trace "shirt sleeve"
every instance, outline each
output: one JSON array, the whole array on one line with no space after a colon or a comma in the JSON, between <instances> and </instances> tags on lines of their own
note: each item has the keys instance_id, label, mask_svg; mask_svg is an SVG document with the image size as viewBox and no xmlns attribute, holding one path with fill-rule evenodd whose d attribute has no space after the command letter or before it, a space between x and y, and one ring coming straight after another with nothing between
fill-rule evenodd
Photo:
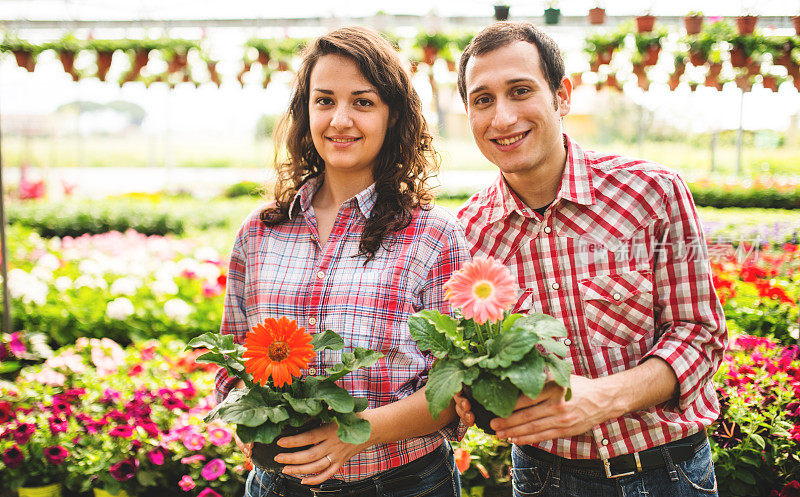
<instances>
[{"instance_id":1,"label":"shirt sleeve","mask_svg":"<svg viewBox=\"0 0 800 497\"><path fill-rule=\"evenodd\" d=\"M670 365L678 378L680 393L678 400L678 408L685 411L695 402L704 390L713 387L711 383L714 375L721 363L728 338L723 310L714 289L707 248L695 206L687 186L679 176L675 175L663 194L668 219L656 229L653 264L654 272L654 297L656 308L656 343L641 361L658 356Z\"/></svg>"},{"instance_id":2,"label":"shirt sleeve","mask_svg":"<svg viewBox=\"0 0 800 497\"><path fill-rule=\"evenodd\" d=\"M244 245L244 236L246 229L243 225L238 234L231 254L227 278L223 312L220 330L221 334L233 334L235 343L242 343L249 329L245 309L245 286L246 264ZM215 378L215 395L218 403L224 399L239 379L237 377L229 377L225 368L219 368Z\"/></svg>"},{"instance_id":3,"label":"shirt sleeve","mask_svg":"<svg viewBox=\"0 0 800 497\"><path fill-rule=\"evenodd\" d=\"M446 226L446 230L443 234L443 244L437 258L430 271L422 291L423 309L437 310L443 314L451 314L452 310L448 301L445 297L444 283L449 279L453 272L459 270L464 263L470 260L467 242L462 228L454 219L452 224ZM458 420L440 429L439 433L449 440L461 440L468 429ZM421 377L422 381L427 382L427 376L435 359L429 352L424 352L426 364L425 369Z\"/></svg>"}]
</instances>

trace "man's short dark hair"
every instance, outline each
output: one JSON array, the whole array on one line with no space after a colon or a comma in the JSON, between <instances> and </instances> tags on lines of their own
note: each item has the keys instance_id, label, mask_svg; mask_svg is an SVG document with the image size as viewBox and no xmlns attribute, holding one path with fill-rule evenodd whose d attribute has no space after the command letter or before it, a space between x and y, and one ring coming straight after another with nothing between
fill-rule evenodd
<instances>
[{"instance_id":1,"label":"man's short dark hair","mask_svg":"<svg viewBox=\"0 0 800 497\"><path fill-rule=\"evenodd\" d=\"M461 97L466 105L467 100L465 76L467 64L471 56L478 56L506 46L517 41L524 41L532 44L538 49L542 71L548 83L550 89L555 99L565 73L564 62L560 51L553 39L529 22L519 22L501 21L488 26L475 36L466 48L461 56L458 69L458 89Z\"/></svg>"}]
</instances>

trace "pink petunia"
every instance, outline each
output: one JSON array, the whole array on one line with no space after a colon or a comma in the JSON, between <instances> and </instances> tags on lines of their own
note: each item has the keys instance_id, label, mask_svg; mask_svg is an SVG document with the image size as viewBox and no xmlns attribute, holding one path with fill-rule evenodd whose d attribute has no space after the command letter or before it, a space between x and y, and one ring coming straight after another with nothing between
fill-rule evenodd
<instances>
[{"instance_id":1,"label":"pink petunia","mask_svg":"<svg viewBox=\"0 0 800 497\"><path fill-rule=\"evenodd\" d=\"M187 449L195 451L201 450L205 445L205 438L202 434L194 432L190 432L183 437L183 443Z\"/></svg>"},{"instance_id":2,"label":"pink petunia","mask_svg":"<svg viewBox=\"0 0 800 497\"><path fill-rule=\"evenodd\" d=\"M113 437L128 438L132 436L133 432L133 427L129 425L118 425L113 427L109 434L109 435Z\"/></svg>"},{"instance_id":3,"label":"pink petunia","mask_svg":"<svg viewBox=\"0 0 800 497\"><path fill-rule=\"evenodd\" d=\"M205 488L199 493L197 497L222 497L221 495L210 488Z\"/></svg>"},{"instance_id":4,"label":"pink petunia","mask_svg":"<svg viewBox=\"0 0 800 497\"><path fill-rule=\"evenodd\" d=\"M224 446L230 443L233 437L232 432L222 427L216 426L209 427L207 432L210 443L216 446Z\"/></svg>"},{"instance_id":5,"label":"pink petunia","mask_svg":"<svg viewBox=\"0 0 800 497\"><path fill-rule=\"evenodd\" d=\"M210 461L205 465L201 471L201 476L207 480L212 481L218 478L225 473L226 469L225 463L222 459L216 458Z\"/></svg>"},{"instance_id":6,"label":"pink petunia","mask_svg":"<svg viewBox=\"0 0 800 497\"><path fill-rule=\"evenodd\" d=\"M194 455L185 457L180 460L181 463L187 465L192 464L196 462L202 462L206 459L204 455L200 454L196 454Z\"/></svg>"},{"instance_id":7,"label":"pink petunia","mask_svg":"<svg viewBox=\"0 0 800 497\"><path fill-rule=\"evenodd\" d=\"M155 465L160 466L164 464L165 458L164 450L159 447L147 453L147 457L150 462Z\"/></svg>"},{"instance_id":8,"label":"pink petunia","mask_svg":"<svg viewBox=\"0 0 800 497\"><path fill-rule=\"evenodd\" d=\"M193 479L188 475L184 475L179 482L179 486L183 491L187 492L191 490L195 487L195 483Z\"/></svg>"},{"instance_id":9,"label":"pink petunia","mask_svg":"<svg viewBox=\"0 0 800 497\"><path fill-rule=\"evenodd\" d=\"M19 332L14 332L9 335L10 339L8 343L9 348L12 354L18 358L24 355L27 351L26 347L20 338Z\"/></svg>"},{"instance_id":10,"label":"pink petunia","mask_svg":"<svg viewBox=\"0 0 800 497\"><path fill-rule=\"evenodd\" d=\"M48 462L54 465L61 465L69 454L69 452L63 446L58 445L56 446L46 447L43 452Z\"/></svg>"},{"instance_id":11,"label":"pink petunia","mask_svg":"<svg viewBox=\"0 0 800 497\"><path fill-rule=\"evenodd\" d=\"M495 259L476 257L472 261L465 263L461 270L454 273L444 285L451 305L460 308L464 317L468 319L472 317L477 324L482 324L488 321L497 321L502 319L504 311L510 309L516 301L518 288L508 268Z\"/></svg>"}]
</instances>

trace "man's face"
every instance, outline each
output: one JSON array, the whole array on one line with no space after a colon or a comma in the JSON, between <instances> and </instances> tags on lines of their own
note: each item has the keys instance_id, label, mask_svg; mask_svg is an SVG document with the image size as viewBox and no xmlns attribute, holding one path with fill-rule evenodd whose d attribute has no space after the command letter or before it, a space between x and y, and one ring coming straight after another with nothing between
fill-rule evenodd
<instances>
[{"instance_id":1,"label":"man's face","mask_svg":"<svg viewBox=\"0 0 800 497\"><path fill-rule=\"evenodd\" d=\"M466 109L474 138L481 152L505 174L520 174L549 166L561 168L564 162L557 165L554 161L559 149L564 150L560 126L562 117L568 113L571 89L570 81L564 77L561 88L554 97L543 73L538 51L534 44L518 41L484 54L471 57L466 67L465 78L467 97Z\"/></svg>"}]
</instances>

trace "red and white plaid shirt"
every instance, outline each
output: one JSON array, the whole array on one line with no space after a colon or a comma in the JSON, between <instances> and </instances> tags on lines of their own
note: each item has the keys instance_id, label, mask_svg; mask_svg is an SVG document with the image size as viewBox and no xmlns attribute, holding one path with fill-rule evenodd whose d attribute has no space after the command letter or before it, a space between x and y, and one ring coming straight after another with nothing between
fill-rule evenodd
<instances>
[{"instance_id":1,"label":"red and white plaid shirt","mask_svg":"<svg viewBox=\"0 0 800 497\"><path fill-rule=\"evenodd\" d=\"M569 459L606 458L642 450L680 439L703 429L718 417L719 407L712 378L720 364L728 339L722 309L714 290L705 242L691 195L684 181L674 172L658 164L584 150L564 135L567 158L560 190L553 204L541 216L522 202L499 176L497 181L468 200L458 211L474 256L493 256L507 264L523 290L514 312L545 312L563 321L569 333L567 338L574 374L595 379L629 369L652 357L660 357L671 365L679 380L680 394L678 400L607 421L578 436L541 442L537 447Z\"/></svg>"},{"instance_id":2,"label":"red and white plaid shirt","mask_svg":"<svg viewBox=\"0 0 800 497\"><path fill-rule=\"evenodd\" d=\"M444 299L443 283L470 258L463 231L454 215L441 207L415 210L410 226L389 236L390 250L381 247L373 259L365 264L365 257L356 255L366 219L370 216L376 197L374 184L342 205L326 244L321 247L318 241L317 223L311 201L319 182L313 180L302 186L295 200L300 206L290 220L278 226L267 227L259 219L260 208L244 221L235 240L230 262L221 332L233 334L240 344L251 327L269 317L287 316L313 333L331 329L344 337L347 351L360 347L378 350L386 356L375 365L355 372L336 382L355 396L368 398L370 408L382 406L408 396L423 387L434 358L421 352L410 335L407 322L410 315L423 309L434 309L450 314L449 302ZM348 481L359 480L419 458L437 448L445 437L454 438L457 434L455 424L440 432L395 443L376 445L350 459L334 476ZM324 370L340 361L341 351L319 352L304 374L324 374ZM225 397L236 381L221 371L216 380L218 401Z\"/></svg>"}]
</instances>

